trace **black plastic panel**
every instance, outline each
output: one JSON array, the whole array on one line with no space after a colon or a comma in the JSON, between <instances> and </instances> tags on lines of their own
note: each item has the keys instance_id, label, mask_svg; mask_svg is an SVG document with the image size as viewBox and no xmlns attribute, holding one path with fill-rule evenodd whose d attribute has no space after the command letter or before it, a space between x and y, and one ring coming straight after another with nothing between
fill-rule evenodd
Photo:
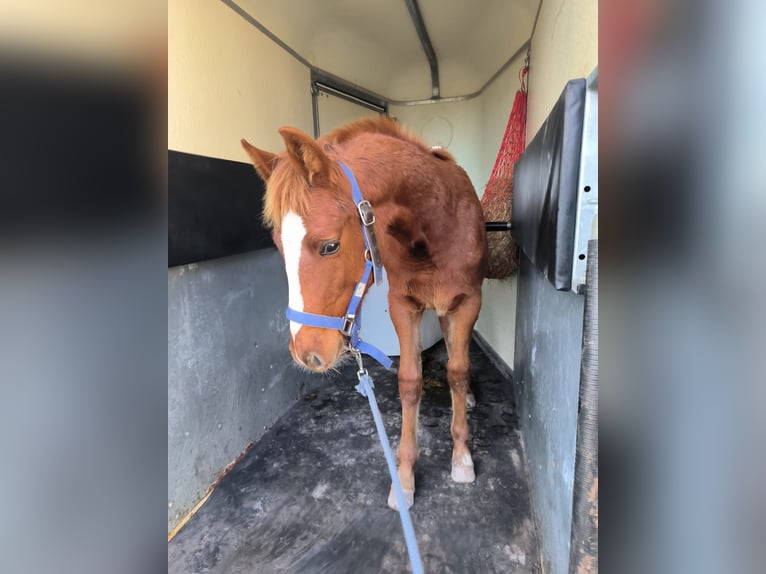
<instances>
[{"instance_id":1,"label":"black plastic panel","mask_svg":"<svg viewBox=\"0 0 766 574\"><path fill-rule=\"evenodd\" d=\"M515 241L535 266L543 273L556 289L567 290L571 289L578 179L583 128L583 118L586 88L585 78L568 82L555 106L535 137L515 165L513 199L513 234Z\"/></svg>"},{"instance_id":2,"label":"black plastic panel","mask_svg":"<svg viewBox=\"0 0 766 574\"><path fill-rule=\"evenodd\" d=\"M270 231L261 224L261 213L265 184L259 177L251 164L213 158L169 150L168 165L168 266L176 266L273 246Z\"/></svg>"}]
</instances>

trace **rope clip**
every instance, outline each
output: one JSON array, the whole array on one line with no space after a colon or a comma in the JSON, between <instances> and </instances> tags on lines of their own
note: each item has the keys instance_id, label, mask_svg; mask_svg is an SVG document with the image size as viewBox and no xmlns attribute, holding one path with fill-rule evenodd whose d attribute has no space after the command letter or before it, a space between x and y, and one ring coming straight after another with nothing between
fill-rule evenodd
<instances>
[{"instance_id":1,"label":"rope clip","mask_svg":"<svg viewBox=\"0 0 766 574\"><path fill-rule=\"evenodd\" d=\"M349 347L350 352L355 356L358 365L357 376L359 383L354 387L361 395L366 397L368 396L367 385L374 389L374 384L368 372L364 367L361 352L356 349Z\"/></svg>"}]
</instances>

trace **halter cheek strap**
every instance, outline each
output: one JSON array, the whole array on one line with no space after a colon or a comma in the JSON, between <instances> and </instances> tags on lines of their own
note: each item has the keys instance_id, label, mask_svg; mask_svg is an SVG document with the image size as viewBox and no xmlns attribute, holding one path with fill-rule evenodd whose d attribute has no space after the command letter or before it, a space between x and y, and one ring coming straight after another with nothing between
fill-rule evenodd
<instances>
[{"instance_id":1,"label":"halter cheek strap","mask_svg":"<svg viewBox=\"0 0 766 574\"><path fill-rule=\"evenodd\" d=\"M344 316L338 317L309 313L295 310L288 306L286 312L286 316L288 320L309 326L337 330L349 339L348 343L351 350L357 350L370 356L387 369L391 367L392 363L391 359L379 349L361 340L359 334L361 327L361 311L360 306L371 274L374 270L375 283L379 283L382 279L382 266L374 233L372 226L375 220L370 203L363 198L353 173L345 164L338 162L351 183L353 199L360 214L366 251L369 255L365 262L365 269L361 278L355 288Z\"/></svg>"},{"instance_id":2,"label":"halter cheek strap","mask_svg":"<svg viewBox=\"0 0 766 574\"><path fill-rule=\"evenodd\" d=\"M362 230L365 242L366 252L369 256L368 262L371 261L373 266L375 284L380 284L382 281L382 265L373 226L375 219L371 205L362 195L355 177L350 169L343 162L338 162L350 183L352 188L352 196L358 210L362 224Z\"/></svg>"}]
</instances>

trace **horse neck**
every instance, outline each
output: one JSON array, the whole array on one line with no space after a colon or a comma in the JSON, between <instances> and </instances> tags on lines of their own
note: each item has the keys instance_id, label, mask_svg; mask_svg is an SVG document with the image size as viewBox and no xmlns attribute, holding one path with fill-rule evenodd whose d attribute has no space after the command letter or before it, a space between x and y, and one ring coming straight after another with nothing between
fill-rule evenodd
<instances>
[{"instance_id":1,"label":"horse neck","mask_svg":"<svg viewBox=\"0 0 766 574\"><path fill-rule=\"evenodd\" d=\"M338 158L350 168L358 182L362 196L372 204L376 212L388 209L392 203L400 202L407 199L402 197L405 183L401 170L397 169L397 162L391 160L387 161L382 158L390 157L390 152L383 148L395 149L403 155L408 142L396 141L393 137L377 134L365 134L352 142Z\"/></svg>"},{"instance_id":2,"label":"horse neck","mask_svg":"<svg viewBox=\"0 0 766 574\"><path fill-rule=\"evenodd\" d=\"M426 220L429 214L421 212L417 205L413 205L408 196L408 188L402 172L393 165L381 171L380 162L371 161L367 158L362 158L357 161L350 160L347 164L355 175L363 198L371 203L376 221L374 229L382 261L390 277L398 273L400 265L394 250L394 244L402 240L401 234L391 234L391 224L399 231L404 230L405 234L419 234L417 220Z\"/></svg>"}]
</instances>

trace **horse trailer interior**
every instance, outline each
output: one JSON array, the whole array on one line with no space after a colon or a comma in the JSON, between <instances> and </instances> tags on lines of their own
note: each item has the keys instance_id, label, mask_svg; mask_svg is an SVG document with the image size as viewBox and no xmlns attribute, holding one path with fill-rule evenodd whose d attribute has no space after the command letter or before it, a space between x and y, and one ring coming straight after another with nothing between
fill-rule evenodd
<instances>
[{"instance_id":1,"label":"horse trailer interior","mask_svg":"<svg viewBox=\"0 0 766 574\"><path fill-rule=\"evenodd\" d=\"M173 573L306 572L419 572L409 559L399 515L385 503L391 481L366 398L355 391L357 363L345 363L327 375L297 367L288 348L291 326L285 315L289 291L284 262L261 215L266 187L239 142L244 138L258 148L276 153L286 149L278 129L289 125L316 139L351 121L386 116L431 147L452 154L481 198L502 152L516 93L525 92L524 152L514 161L513 184L505 193L512 220L487 227L487 238L511 237L518 250L518 268L504 278L483 280L481 309L470 346L470 384L477 403L467 412L476 480L468 485L450 480L450 387L447 383L448 352L436 313L427 311L421 327L423 393L419 410L417 489L410 513L424 572L536 572L548 574L597 571L598 493L596 410L598 379L598 180L597 167L598 109L597 2L593 0L434 0L363 1L171 0L168 4L168 571ZM385 283L371 287L364 299L363 337L395 360L390 371L365 357L391 445L396 450L402 419L397 383L399 341L390 320Z\"/></svg>"}]
</instances>

